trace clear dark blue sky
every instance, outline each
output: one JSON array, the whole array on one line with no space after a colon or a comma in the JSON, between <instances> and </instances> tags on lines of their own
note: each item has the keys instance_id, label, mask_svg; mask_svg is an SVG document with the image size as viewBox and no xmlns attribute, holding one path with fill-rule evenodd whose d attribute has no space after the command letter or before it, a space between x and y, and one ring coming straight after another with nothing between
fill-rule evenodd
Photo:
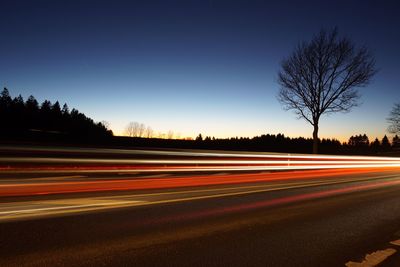
<instances>
[{"instance_id":1,"label":"clear dark blue sky","mask_svg":"<svg viewBox=\"0 0 400 267\"><path fill-rule=\"evenodd\" d=\"M47 100L65 102L97 120L108 120L115 133L121 134L128 121L142 122L158 131L174 130L183 136L210 135L218 137L243 136L282 132L290 136L311 136L311 126L291 113L283 111L276 99L278 88L276 78L280 60L289 55L298 42L309 39L322 28L338 27L340 34L350 37L356 44L368 46L374 53L380 70L369 87L361 89L363 105L346 114L337 114L321 119L321 136L347 139L351 134L366 133L372 138L384 136L387 125L385 120L393 103L400 100L400 4L390 1L211 1L150 1L53 1L8 1L2 0L0 4L0 84L10 89L12 95L22 94L25 99L32 93L40 101Z\"/></svg>"}]
</instances>

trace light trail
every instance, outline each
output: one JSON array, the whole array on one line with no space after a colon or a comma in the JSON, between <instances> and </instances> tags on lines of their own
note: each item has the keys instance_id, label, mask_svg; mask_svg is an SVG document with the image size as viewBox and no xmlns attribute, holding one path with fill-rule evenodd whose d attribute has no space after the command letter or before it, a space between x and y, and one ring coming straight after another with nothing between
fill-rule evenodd
<instances>
[{"instance_id":1,"label":"light trail","mask_svg":"<svg viewBox=\"0 0 400 267\"><path fill-rule=\"evenodd\" d=\"M321 163L330 165L333 164L381 164L400 164L400 159L382 160L363 160L365 161L357 160L328 160L330 161L316 159L312 161L300 160L287 161L291 159L285 160L216 160L146 160L135 159L131 160L127 159L98 159L76 158L27 158L15 157L13 158L0 158L1 161L6 162L13 162L50 163L104 163L111 164L109 163L130 164L178 164L182 165L199 164L210 164L214 165L223 164L261 164L265 165L272 164L308 164L310 165L321 164Z\"/></svg>"},{"instance_id":2,"label":"light trail","mask_svg":"<svg viewBox=\"0 0 400 267\"><path fill-rule=\"evenodd\" d=\"M164 219L164 220L169 222L177 220L187 219L197 219L203 217L210 216L214 216L227 213L240 212L249 210L258 209L303 201L323 198L338 195L357 192L374 189L384 188L384 187L400 185L400 182L397 178L396 180L380 182L378 183L371 183L359 185L350 186L342 188L318 191L316 192L302 194L298 194L291 196L276 198L268 200L263 200L244 204L227 207L211 209L205 210L201 212L195 212L190 214L186 214L185 217L172 217Z\"/></svg>"},{"instance_id":3,"label":"light trail","mask_svg":"<svg viewBox=\"0 0 400 267\"><path fill-rule=\"evenodd\" d=\"M146 164L143 160L140 165L105 165L97 166L85 165L86 161L78 159L69 161L69 163L74 162L78 164L71 166L56 166L52 165L31 167L33 166L6 166L0 167L0 171L4 173L17 172L23 173L46 172L60 172L65 173L70 172L74 173L85 172L115 172L117 169L120 173L133 171L138 172L202 172L239 171L249 171L298 170L333 169L342 169L347 168L351 169L358 168L380 168L384 167L391 168L400 168L400 162L393 161L369 162L352 161L344 162L333 162L303 161L299 162L289 161L276 161L256 162L248 162L244 164L245 161L238 163L234 161L224 161L224 163L216 162L209 162L193 161L189 162L181 161L157 161L158 165L153 165L155 161L150 161ZM89 161L93 163L95 162L102 163L96 160ZM36 160L29 160L30 164ZM121 162L116 159L116 163ZM62 160L56 162L62 162ZM211 166L206 165L211 164Z\"/></svg>"},{"instance_id":4,"label":"light trail","mask_svg":"<svg viewBox=\"0 0 400 267\"><path fill-rule=\"evenodd\" d=\"M185 214L185 216L166 217L162 221L158 220L156 222L180 220L215 215L284 204L342 194L396 185L400 184L399 175L393 175L376 176L369 178L338 179L303 182L292 182L273 184L264 184L249 186L244 185L230 186L225 186L220 188L188 190L176 190L168 192L162 192L142 194L129 194L113 196L74 198L70 199L66 198L60 199L20 202L0 203L0 221L6 221L77 213L90 211L112 209L124 207L145 206L170 203L198 200L247 195L251 194L302 188L341 184L357 182L361 184L349 185L343 188L326 190L310 193L281 197L269 200L252 202L247 204L213 209L200 212ZM147 221L146 223L155 223Z\"/></svg>"},{"instance_id":5,"label":"light trail","mask_svg":"<svg viewBox=\"0 0 400 267\"><path fill-rule=\"evenodd\" d=\"M395 160L400 161L400 158L396 157L357 156L329 155L317 155L303 154L283 153L261 152L242 152L220 151L210 151L190 150L186 151L166 150L165 151L159 150L123 149L84 148L53 148L49 147L45 148L41 147L27 147L5 146L0 146L0 150L14 152L12 151L22 152L20 151L39 152L65 153L69 154L78 153L102 154L109 155L114 154L131 155L180 156L187 157L191 156L198 157L234 157L265 158L263 157L272 158L287 158L294 159L298 158L319 159L338 159L361 160Z\"/></svg>"},{"instance_id":6,"label":"light trail","mask_svg":"<svg viewBox=\"0 0 400 267\"><path fill-rule=\"evenodd\" d=\"M276 154L277 153L241 153L181 151L106 150L78 149L33 149L33 156L0 156L0 174L30 174L52 173L49 177L24 177L20 179L0 179L0 197L11 197L82 193L130 191L130 195L120 196L83 198L73 199L65 197L59 200L49 200L8 203L0 203L0 220L4 220L58 215L134 206L140 206L234 196L325 185L347 184L344 188L304 195L299 195L219 209L205 211L201 214L188 215L196 217L270 206L309 199L399 184L397 172L400 168L400 159L389 157L365 157ZM77 174L82 173L103 173L110 174L131 172L139 173L169 173L186 172L186 176L170 177L135 177L92 179ZM222 174L220 172L278 171L282 172ZM58 153L56 157L45 156L49 151ZM144 190L155 190L156 193L143 194ZM201 174L201 172L214 172L220 175ZM351 182L368 184L355 186Z\"/></svg>"},{"instance_id":7,"label":"light trail","mask_svg":"<svg viewBox=\"0 0 400 267\"><path fill-rule=\"evenodd\" d=\"M244 183L267 182L278 180L299 179L311 179L317 177L327 177L341 175L349 175L382 171L395 171L400 170L400 158L387 157L343 156L261 153L208 152L188 151L161 151L96 149L25 148L25 150L13 147L0 147L1 151L13 151L36 154L28 157L4 156L0 158L0 175L24 175L22 183L20 180L0 182L0 196L13 196L108 191L155 189ZM83 178L79 181L68 181L68 179L57 179L46 181L46 177L29 180L28 174L42 174L51 173L52 178L58 174L62 177L69 173L71 177L80 177L76 174L99 174L132 173L187 173L185 177L140 178L140 175L132 178L116 179L92 180ZM291 171L289 172L246 174L230 174L214 176L205 175L200 172L253 172L256 171ZM42 155L49 152L53 153L57 152L58 157L51 157Z\"/></svg>"},{"instance_id":8,"label":"light trail","mask_svg":"<svg viewBox=\"0 0 400 267\"><path fill-rule=\"evenodd\" d=\"M164 172L168 173L173 172L210 172L243 171L282 171L305 170L337 169L350 169L361 168L370 169L387 167L386 168L396 169L400 167L398 164L371 164L369 165L327 165L305 166L256 166L238 167L234 166L230 167L185 167L180 167L174 168L170 167L156 168L116 168L118 167L110 168L105 167L93 168L27 168L22 170L20 169L8 169L1 171L5 173L52 173L114 173L117 171L120 173L129 173L133 172L142 173L155 173Z\"/></svg>"},{"instance_id":9,"label":"light trail","mask_svg":"<svg viewBox=\"0 0 400 267\"><path fill-rule=\"evenodd\" d=\"M39 171L43 172L48 171L79 172L83 171L94 172L114 172L117 168L122 172L130 171L145 172L187 172L210 171L252 171L275 170L295 170L318 169L345 168L368 168L389 167L396 168L400 167L400 158L388 157L364 157L305 155L292 155L274 154L270 155L262 154L258 155L252 154L239 154L240 158L237 154L215 153L207 153L207 157L214 156L207 159L202 158L198 159L126 159L99 158L49 157L0 157L0 171L5 172L21 171L22 172ZM147 155L157 156L158 152L150 151ZM191 154L187 152L182 152L181 156ZM258 156L257 160L251 160L254 156ZM232 155L236 155L236 158L228 158ZM224 160L219 158L224 155Z\"/></svg>"},{"instance_id":10,"label":"light trail","mask_svg":"<svg viewBox=\"0 0 400 267\"><path fill-rule=\"evenodd\" d=\"M358 175L371 173L370 169L328 169L324 170L313 170L286 172L242 174L232 174L213 176L206 175L164 178L139 178L133 179L99 180L65 181L64 180L53 182L22 182L0 184L0 196L18 196L41 195L89 192L120 191L135 190L164 189L186 187L213 186L231 184L256 183L288 180L313 179L318 178L327 180L338 176L347 175ZM385 172L392 173L389 168L374 169L375 172Z\"/></svg>"}]
</instances>

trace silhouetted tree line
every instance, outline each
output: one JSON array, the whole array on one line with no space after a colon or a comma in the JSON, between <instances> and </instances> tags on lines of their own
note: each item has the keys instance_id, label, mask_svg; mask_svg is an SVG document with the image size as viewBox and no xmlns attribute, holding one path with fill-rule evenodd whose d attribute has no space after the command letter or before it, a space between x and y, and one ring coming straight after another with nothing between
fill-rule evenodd
<instances>
[{"instance_id":1,"label":"silhouetted tree line","mask_svg":"<svg viewBox=\"0 0 400 267\"><path fill-rule=\"evenodd\" d=\"M65 104L61 107L59 102L52 103L46 99L40 106L38 102L32 94L25 102L21 95L12 99L8 90L4 88L0 95L0 136L5 137L21 137L34 136L55 137L59 137L69 139L100 139L112 136L112 131L108 130L102 123L95 123L92 119L87 117L76 109L69 110L68 104Z\"/></svg>"},{"instance_id":2,"label":"silhouetted tree line","mask_svg":"<svg viewBox=\"0 0 400 267\"><path fill-rule=\"evenodd\" d=\"M288 137L283 134L264 134L266 135L256 136L252 138L243 137L239 137L223 139L217 139L206 136L204 139L200 134L194 141L202 148L212 147L216 149L222 149L229 150L233 147L238 150L266 151L271 152L305 153L312 153L313 145L313 138L305 138L301 137L293 138ZM338 139L319 139L320 152L326 154L343 154L354 153L354 148L343 144Z\"/></svg>"},{"instance_id":3,"label":"silhouetted tree line","mask_svg":"<svg viewBox=\"0 0 400 267\"><path fill-rule=\"evenodd\" d=\"M360 135L351 136L348 142L343 144L343 146L352 152L358 154L375 154L391 152L398 152L400 143L399 142L399 138L396 134L393 138L391 143L386 135L380 140L377 138L371 142L366 134Z\"/></svg>"},{"instance_id":4,"label":"silhouetted tree line","mask_svg":"<svg viewBox=\"0 0 400 267\"><path fill-rule=\"evenodd\" d=\"M58 101L53 104L46 99L41 105L32 95L25 102L21 95L15 98L11 97L8 90L4 89L0 95L0 137L4 140L28 140L41 142L66 143L77 142L81 144L91 143L107 146L162 148L201 149L277 152L290 153L312 153L313 145L313 139L300 137L294 138L287 137L283 134L268 134L252 137L217 138L209 136L203 137L200 133L194 140L174 139L166 139L161 136L154 138L153 130L149 127L145 128L144 124L130 123L132 130L132 137L116 137L112 135L112 131L108 130L105 124L95 122L76 109L70 111L66 103L61 107ZM318 146L321 154L353 154L376 155L395 152L400 154L400 139L396 134L390 142L386 135L380 140L376 138L372 142L366 134L351 136L347 142L343 143L335 139L318 139Z\"/></svg>"},{"instance_id":5,"label":"silhouetted tree line","mask_svg":"<svg viewBox=\"0 0 400 267\"><path fill-rule=\"evenodd\" d=\"M226 138L222 139L209 136L204 136L200 134L193 140L172 139L152 138L128 137L113 137L113 145L141 147L166 148L193 149L233 150L240 151L278 152L287 153L312 153L313 145L313 139L300 137L294 138L287 137L283 134L267 134L251 138L245 137L240 137ZM388 137L384 136L382 140L376 139L370 143L368 136L364 134L359 135L351 136L347 142L342 143L336 139L319 139L319 145L320 153L326 154L369 155L376 155L392 153L400 153L400 139L396 134L391 143Z\"/></svg>"},{"instance_id":6,"label":"silhouetted tree line","mask_svg":"<svg viewBox=\"0 0 400 267\"><path fill-rule=\"evenodd\" d=\"M264 134L266 135L256 136L252 138L244 137L238 137L223 139L217 139L207 136L203 139L200 134L194 141L205 147L214 147L221 149L230 150L232 146L239 150L267 151L274 152L308 153L312 153L313 139L300 137L294 138L287 137L283 134ZM341 144L338 140L332 139L320 139L321 153L336 153L341 146Z\"/></svg>"}]
</instances>

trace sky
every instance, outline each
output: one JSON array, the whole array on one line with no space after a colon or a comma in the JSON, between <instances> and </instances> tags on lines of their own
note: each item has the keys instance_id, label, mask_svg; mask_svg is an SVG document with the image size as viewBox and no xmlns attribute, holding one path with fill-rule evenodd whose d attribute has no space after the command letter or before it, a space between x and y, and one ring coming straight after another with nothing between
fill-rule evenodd
<instances>
[{"instance_id":1,"label":"sky","mask_svg":"<svg viewBox=\"0 0 400 267\"><path fill-rule=\"evenodd\" d=\"M152 127L157 132L173 131L183 137L194 137L200 134L218 137L247 136L282 133L292 137L312 137L312 126L304 120L299 120L293 112L283 110L276 98L278 93L277 74L283 59L288 57L299 42L309 40L322 29L337 27L340 35L348 37L357 45L368 47L375 56L378 72L369 86L360 89L362 105L345 114L339 113L321 117L320 137L347 140L351 135L365 133L372 139L387 134L387 117L394 103L400 101L400 18L398 14L400 6L396 1L330 1L328 6L325 1L221 1L216 0L190 1L149 0L137 1L40 1L1 0L0 8L0 86L8 88L12 96L22 95L25 99L32 94L41 102L45 99L67 103L97 121L107 120L116 135L124 135L124 128L131 121L138 121Z\"/></svg>"}]
</instances>

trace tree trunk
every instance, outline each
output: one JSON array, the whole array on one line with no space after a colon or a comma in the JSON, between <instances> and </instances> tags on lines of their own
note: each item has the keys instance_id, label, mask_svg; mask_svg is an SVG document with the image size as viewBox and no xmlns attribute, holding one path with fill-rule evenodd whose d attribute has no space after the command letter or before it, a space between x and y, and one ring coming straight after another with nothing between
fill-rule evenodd
<instances>
[{"instance_id":1,"label":"tree trunk","mask_svg":"<svg viewBox=\"0 0 400 267\"><path fill-rule=\"evenodd\" d=\"M318 135L318 129L319 131L318 123L314 123L313 138L313 154L318 154L318 142L319 144Z\"/></svg>"}]
</instances>

